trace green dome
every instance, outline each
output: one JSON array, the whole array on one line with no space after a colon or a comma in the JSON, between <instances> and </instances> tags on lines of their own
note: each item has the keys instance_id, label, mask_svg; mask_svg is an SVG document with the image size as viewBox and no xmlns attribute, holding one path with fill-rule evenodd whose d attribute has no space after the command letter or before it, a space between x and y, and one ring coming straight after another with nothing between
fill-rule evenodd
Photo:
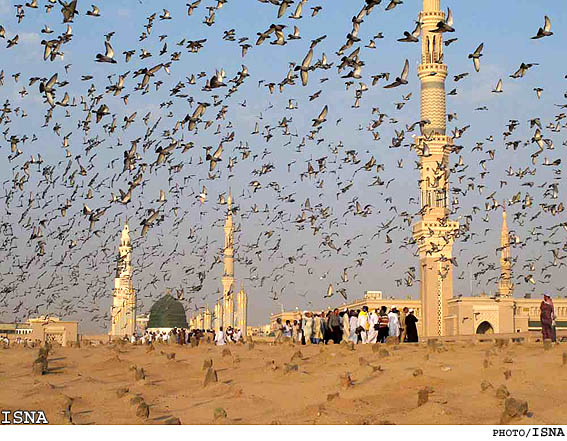
<instances>
[{"instance_id":1,"label":"green dome","mask_svg":"<svg viewBox=\"0 0 567 441\"><path fill-rule=\"evenodd\" d=\"M188 326L186 318L186 314L183 306L180 301L176 300L171 295L167 294L155 302L150 311L149 321L147 327L150 328L187 328Z\"/></svg>"}]
</instances>

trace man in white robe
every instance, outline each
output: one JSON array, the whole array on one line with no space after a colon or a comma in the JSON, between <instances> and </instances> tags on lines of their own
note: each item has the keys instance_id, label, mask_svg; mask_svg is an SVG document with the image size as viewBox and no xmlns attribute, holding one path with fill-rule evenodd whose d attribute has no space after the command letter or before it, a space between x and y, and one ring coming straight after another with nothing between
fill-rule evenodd
<instances>
[{"instance_id":1,"label":"man in white robe","mask_svg":"<svg viewBox=\"0 0 567 441\"><path fill-rule=\"evenodd\" d=\"M367 332L369 328L368 315L368 308L365 306L363 306L363 310L359 313L357 327L363 328L361 329L360 335L362 344L366 344L367 342Z\"/></svg>"},{"instance_id":2,"label":"man in white robe","mask_svg":"<svg viewBox=\"0 0 567 441\"><path fill-rule=\"evenodd\" d=\"M215 340L214 340L217 346L225 345L226 344L225 335L222 327L220 327L219 330L219 332L215 334Z\"/></svg>"},{"instance_id":3,"label":"man in white robe","mask_svg":"<svg viewBox=\"0 0 567 441\"><path fill-rule=\"evenodd\" d=\"M392 307L392 308L388 315L389 336L393 336L399 339L400 331L400 325L399 318L398 316L396 307Z\"/></svg>"},{"instance_id":4,"label":"man in white robe","mask_svg":"<svg viewBox=\"0 0 567 441\"><path fill-rule=\"evenodd\" d=\"M368 323L369 321L369 329L367 335L367 341L369 344L373 344L377 342L378 332L378 330L374 328L376 327L374 326L378 324L379 318L377 313L375 309L375 311L370 313Z\"/></svg>"},{"instance_id":5,"label":"man in white robe","mask_svg":"<svg viewBox=\"0 0 567 441\"><path fill-rule=\"evenodd\" d=\"M350 341L356 344L358 341L358 337L356 333L356 330L358 326L358 318L356 312L357 311L353 311L350 316L350 321L349 325L350 329L349 340Z\"/></svg>"},{"instance_id":6,"label":"man in white robe","mask_svg":"<svg viewBox=\"0 0 567 441\"><path fill-rule=\"evenodd\" d=\"M349 340L350 332L350 322L349 311L345 310L342 317L342 341L346 342Z\"/></svg>"}]
</instances>

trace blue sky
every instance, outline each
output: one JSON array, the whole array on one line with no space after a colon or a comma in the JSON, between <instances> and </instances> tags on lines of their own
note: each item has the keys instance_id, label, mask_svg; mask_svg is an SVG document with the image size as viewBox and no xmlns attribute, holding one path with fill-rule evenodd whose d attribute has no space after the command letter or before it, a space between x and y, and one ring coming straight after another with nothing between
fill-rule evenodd
<instances>
[{"instance_id":1,"label":"blue sky","mask_svg":"<svg viewBox=\"0 0 567 441\"><path fill-rule=\"evenodd\" d=\"M343 298L323 299L329 283L345 288L350 299L360 298L365 290L382 290L387 297L418 296L418 285L397 284L417 262L402 213L416 214L419 175L409 133L400 148L390 148L393 135L419 119L419 84L416 73L421 45L397 42L405 30L411 31L422 2L408 0L388 13L378 5L360 27L363 82L368 86L358 109L352 108L357 81L347 90L336 69L338 50L363 2L307 1L301 20L288 19L296 4L279 20L275 6L250 0L230 0L217 11L213 27L201 23L215 2L204 0L189 18L183 2L98 1L101 17L87 17L90 2L79 1L80 15L74 19L72 41L63 46L64 60L42 61L41 29L45 24L54 30L51 39L65 31L58 4L46 15L43 9L25 8L25 18L17 25L15 2L0 0L0 23L7 31L0 45L5 79L0 91L0 103L11 102L11 123L1 123L6 136L0 148L3 197L12 187L10 180L22 176L24 162L40 153L46 165L54 166L54 176L62 175L67 165L62 138L70 132L69 153L88 169L86 176L77 175L73 184L78 186L66 218L61 218L57 209L76 189L66 180L47 188L36 165L22 191L15 189L8 207L2 198L2 223L11 226L15 239L3 228L2 248L2 285L9 288L0 299L1 320L25 319L30 314L47 312L80 319L86 332L98 331L107 326L120 224L127 215L133 228L135 277L142 312L168 289L185 288L185 305L189 311L214 302L220 287L221 266L214 263L223 242L222 221L226 207L217 204L218 195L231 187L239 208L236 277L249 291L250 323L263 324L279 308L320 308L341 303ZM555 105L566 103L566 64L563 45L567 16L561 1L443 1L453 10L457 41L444 49L450 75L445 89L457 88L457 95L447 97L448 112L459 115L448 127L471 127L458 142L466 168L453 172L451 185L465 190L471 181L475 188L459 198L453 218L462 220L474 212L470 230L475 236L462 238L453 246L459 265L454 271L455 295L495 291L499 272L480 266L474 256L485 256L486 263L497 265L501 211L485 211L486 197L493 193L497 201L530 194L534 205L523 210L521 203L510 206L509 227L522 241L513 251L515 276L534 274L536 285L517 280L517 295L555 291L565 283L560 267L545 268L553 261L552 248L562 256L565 230L559 227L551 243L543 241L552 233L545 229L563 222L563 215L537 214L541 203L560 203L563 190L562 167L543 166L544 159L563 158L564 134L544 128L564 111ZM236 76L243 63L251 74L235 94L222 102L228 107L225 119L215 119L222 106L209 106L203 119L214 121L206 131L202 122L195 134L185 129L172 133L177 121L194 112L186 98L170 97L170 90L193 74L207 73L196 85L186 85L182 90L196 102L213 102L212 94L226 95L227 87L211 93L200 90L216 69L225 68L227 80ZM123 153L134 139L143 138L148 129L140 119L150 111L149 124L160 122L145 153L139 144L140 162L153 163L156 145L167 146L172 139L196 145L184 155L177 149L166 166L144 170L144 185L135 190L132 204L108 203L112 195L126 189L135 174L121 173ZM29 77L49 77L56 72L70 84L57 88L57 100L66 92L79 103L92 85L111 112L85 134L77 125L88 114L80 107L56 108L49 126L42 127L47 108L36 84L28 86ZM264 83L279 83L287 75L290 62L301 63L312 38L328 35L315 49L314 62L324 52L334 68L311 72L308 86L292 85L270 95ZM302 38L281 46L255 45L256 33L264 31L273 23L286 24L285 36L297 25ZM180 60L172 63L169 75L162 68L151 81L151 92L143 95L134 89L141 77L132 79L135 70L168 61L175 50L181 52ZM371 76L386 71L397 77L406 58L410 60L410 84L390 90L372 84ZM160 188L168 193L163 222L140 239L141 221L147 208L157 208ZM329 218L317 217L318 233L307 227L299 231L295 222L306 199L330 212ZM222 137L235 131L235 141L226 144L214 180L209 180L203 146L217 147ZM533 166L530 155L537 150L528 120L540 117L545 138L553 140L554 150L545 150ZM91 209L110 206L93 236L81 211L85 202ZM104 51L104 34L112 31L117 64L94 63L95 55ZM529 141L514 151L506 149L502 134L512 118L521 124L507 140ZM248 37L252 46L243 59L238 43L222 40L223 32L235 28L235 38ZM313 140L308 139L311 121L328 104L327 122ZM388 115L378 129L381 139L376 142L366 126L377 117L371 113L373 106ZM106 87L128 70L125 90L118 98L104 93ZM326 156L326 171L315 178L300 180L300 173ZM544 22L544 15L551 17L554 35L540 40L529 39ZM44 218L45 256L37 256L38 240L28 238ZM354 199L373 206L372 214L363 218L346 209ZM484 41L480 73L475 73L467 56ZM207 38L204 48L195 55L175 43ZM18 146L23 154L9 162L11 136L25 137L31 138ZM508 78L522 62L539 63L520 80ZM384 169L378 173L357 170L373 156ZM537 173L522 178L505 176L510 165L514 170L530 168ZM139 42L148 15L157 15L149 38ZM208 273L201 291L189 294L200 270ZM392 219L396 230L375 237L378 227ZM325 235L330 235L342 252L324 251ZM554 182L558 184L559 198L552 201L544 192ZM284 116L291 120L288 131L298 136L283 135L278 125ZM355 150L361 164L343 162L346 150ZM205 184L209 199L202 207L195 198ZM252 173L270 162L275 170L260 177ZM272 139L252 134L258 121L261 134L270 125ZM123 118L137 112L136 122L123 131ZM377 32L384 32L373 50L364 47ZM118 128L110 135L103 128L115 115ZM96 138L101 145L86 153L84 141ZM485 162L487 175L480 177L488 149L495 152L494 159ZM21 40L8 50L4 41L18 34ZM501 77L504 83L502 95L490 93ZM267 203L271 213L250 213L254 204L263 209ZM123 50L137 50L129 63L124 62ZM349 267L350 282L339 282L344 267ZM226 168L229 156L238 158L232 173ZM248 145L252 155L244 161L240 145ZM389 186L368 186L378 175ZM172 20L159 20L163 7L170 11ZM411 92L411 97L400 111L394 106ZM182 172L170 175L168 167L183 164ZM88 184L94 177L93 198L87 200ZM249 182L259 180L262 189L252 192ZM452 76L467 72L471 74L455 84ZM139 59L141 47L152 53L151 58ZM36 200L23 217L31 192ZM310 7L323 6L318 15L312 18ZM472 151L477 142L484 142L484 152ZM285 109L290 99L299 106L294 110ZM61 124L61 137L52 130L55 123ZM320 90L322 96L310 102L308 97ZM29 115L24 118L13 110L19 107ZM533 88L544 88L539 101ZM272 301L270 290L283 294ZM166 41L169 52L158 55ZM130 94L127 106L119 97ZM74 239L79 245L70 249L68 243ZM74 158L70 174L79 167ZM81 81L82 75L93 75L91 80ZM17 84L11 75L21 73ZM538 259L532 270L529 259ZM164 83L156 92L155 81Z\"/></svg>"}]
</instances>

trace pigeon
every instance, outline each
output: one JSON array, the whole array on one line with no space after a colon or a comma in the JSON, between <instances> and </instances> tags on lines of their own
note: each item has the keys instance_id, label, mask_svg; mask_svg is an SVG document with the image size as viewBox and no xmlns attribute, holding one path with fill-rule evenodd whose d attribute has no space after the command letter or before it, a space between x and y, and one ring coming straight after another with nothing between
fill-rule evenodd
<instances>
[{"instance_id":1,"label":"pigeon","mask_svg":"<svg viewBox=\"0 0 567 441\"><path fill-rule=\"evenodd\" d=\"M484 43L481 43L473 53L468 55L468 58L473 60L474 67L477 73L480 71L480 57L484 55L480 52L482 52L484 45Z\"/></svg>"},{"instance_id":2,"label":"pigeon","mask_svg":"<svg viewBox=\"0 0 567 441\"><path fill-rule=\"evenodd\" d=\"M396 77L395 81L389 84L384 86L384 88L394 88L403 85L407 85L408 83L407 79L409 71L409 61L406 59L404 66L404 67L400 76L401 77Z\"/></svg>"},{"instance_id":3,"label":"pigeon","mask_svg":"<svg viewBox=\"0 0 567 441\"><path fill-rule=\"evenodd\" d=\"M104 55L100 54L96 54L96 60L94 61L101 62L110 63L114 64L118 62L113 58L114 56L114 51L112 47L108 41L105 41L105 47L106 51Z\"/></svg>"},{"instance_id":4,"label":"pigeon","mask_svg":"<svg viewBox=\"0 0 567 441\"><path fill-rule=\"evenodd\" d=\"M545 16L545 23L543 28L539 28L537 34L534 36L530 38L532 39L540 39L549 36L553 35L553 32L551 32L551 22L548 16Z\"/></svg>"}]
</instances>

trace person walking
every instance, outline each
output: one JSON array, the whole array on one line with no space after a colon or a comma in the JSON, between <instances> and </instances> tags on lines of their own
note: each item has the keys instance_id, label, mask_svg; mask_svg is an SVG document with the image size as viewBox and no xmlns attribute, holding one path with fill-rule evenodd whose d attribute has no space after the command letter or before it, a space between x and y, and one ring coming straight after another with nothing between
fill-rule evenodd
<instances>
[{"instance_id":1,"label":"person walking","mask_svg":"<svg viewBox=\"0 0 567 441\"><path fill-rule=\"evenodd\" d=\"M341 319L342 325L342 337L341 341L348 342L350 338L350 312L348 309L343 312Z\"/></svg>"},{"instance_id":2,"label":"person walking","mask_svg":"<svg viewBox=\"0 0 567 441\"><path fill-rule=\"evenodd\" d=\"M379 317L378 310L376 309L370 313L368 318L369 326L367 337L368 344L373 344L377 342L378 337L379 323Z\"/></svg>"},{"instance_id":3,"label":"person walking","mask_svg":"<svg viewBox=\"0 0 567 441\"><path fill-rule=\"evenodd\" d=\"M367 338L367 334L369 329L368 310L368 306L363 306L363 310L359 313L358 318L357 330L359 334L361 343L366 345L368 341Z\"/></svg>"},{"instance_id":4,"label":"person walking","mask_svg":"<svg viewBox=\"0 0 567 441\"><path fill-rule=\"evenodd\" d=\"M349 315L350 315L349 320L349 326L350 330L349 337L348 336L349 340L350 341L356 344L358 341L357 326L358 328L358 315L356 311L352 310Z\"/></svg>"},{"instance_id":5,"label":"person walking","mask_svg":"<svg viewBox=\"0 0 567 441\"><path fill-rule=\"evenodd\" d=\"M409 309L408 314L405 320L405 325L407 338L407 342L413 343L418 343L418 335L416 323L418 322L418 319L415 317L413 309Z\"/></svg>"},{"instance_id":6,"label":"person walking","mask_svg":"<svg viewBox=\"0 0 567 441\"><path fill-rule=\"evenodd\" d=\"M378 324L379 328L378 333L378 341L381 343L385 343L386 339L389 334L389 319L386 306L382 306L379 313L379 320Z\"/></svg>"},{"instance_id":7,"label":"person walking","mask_svg":"<svg viewBox=\"0 0 567 441\"><path fill-rule=\"evenodd\" d=\"M542 329L543 340L550 340L555 343L555 340L553 330L553 323L555 319L554 307L553 302L550 296L544 293L544 298L540 305L540 318Z\"/></svg>"},{"instance_id":8,"label":"person walking","mask_svg":"<svg viewBox=\"0 0 567 441\"><path fill-rule=\"evenodd\" d=\"M404 307L400 315L400 343L402 343L406 341L406 331L405 320L408 313L409 309L408 307Z\"/></svg>"},{"instance_id":9,"label":"person walking","mask_svg":"<svg viewBox=\"0 0 567 441\"><path fill-rule=\"evenodd\" d=\"M393 306L389 314L388 314L389 336L391 336L396 337L396 341L399 342L400 325L399 320L398 314L397 307Z\"/></svg>"},{"instance_id":10,"label":"person walking","mask_svg":"<svg viewBox=\"0 0 567 441\"><path fill-rule=\"evenodd\" d=\"M282 340L283 333L284 327L283 327L281 318L277 318L276 320L275 331L275 343L280 343Z\"/></svg>"},{"instance_id":11,"label":"person walking","mask_svg":"<svg viewBox=\"0 0 567 441\"><path fill-rule=\"evenodd\" d=\"M320 314L316 314L313 321L313 342L314 344L318 344L322 341L323 337L323 321L322 316L321 318L322 313Z\"/></svg>"},{"instance_id":12,"label":"person walking","mask_svg":"<svg viewBox=\"0 0 567 441\"><path fill-rule=\"evenodd\" d=\"M214 340L217 346L221 346L226 344L225 335L223 329L223 327L220 327L218 333L216 333L215 338L215 340Z\"/></svg>"},{"instance_id":13,"label":"person walking","mask_svg":"<svg viewBox=\"0 0 567 441\"><path fill-rule=\"evenodd\" d=\"M303 333L305 341L305 344L309 345L312 343L313 325L313 318L311 313L305 310L304 315L302 329L303 327Z\"/></svg>"},{"instance_id":14,"label":"person walking","mask_svg":"<svg viewBox=\"0 0 567 441\"><path fill-rule=\"evenodd\" d=\"M340 343L340 322L339 313L338 309L334 309L329 315L328 322L328 333L327 342L332 340L334 344Z\"/></svg>"}]
</instances>

